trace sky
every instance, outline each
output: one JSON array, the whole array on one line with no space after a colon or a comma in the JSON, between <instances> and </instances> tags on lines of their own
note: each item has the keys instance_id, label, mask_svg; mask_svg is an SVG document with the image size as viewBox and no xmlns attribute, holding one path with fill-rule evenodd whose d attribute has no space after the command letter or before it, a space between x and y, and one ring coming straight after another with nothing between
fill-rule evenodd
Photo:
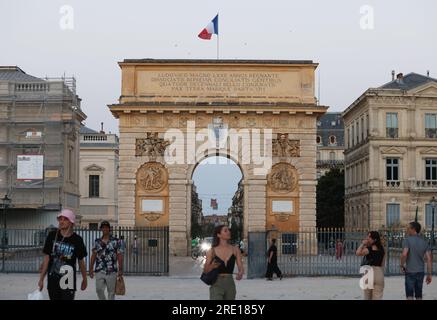
<instances>
[{"instance_id":1,"label":"sky","mask_svg":"<svg viewBox=\"0 0 437 320\"><path fill-rule=\"evenodd\" d=\"M201 161L194 171L192 179L196 186L199 197L202 201L202 210L204 215L216 214L225 215L228 213L228 209L232 204L232 199L238 187L238 183L242 177L242 173L238 165L231 160L221 156L217 157L213 156ZM213 210L210 205L211 203L210 199L217 199L218 206L218 210Z\"/></svg>"},{"instance_id":2,"label":"sky","mask_svg":"<svg viewBox=\"0 0 437 320\"><path fill-rule=\"evenodd\" d=\"M0 0L0 65L17 65L29 74L40 77L76 76L77 92L82 100L82 108L88 117L84 124L97 130L103 120L106 132L118 133L118 122L108 110L107 105L117 102L120 94L121 73L117 62L129 58L216 59L216 37L209 41L199 39L197 35L215 15L219 12L220 59L305 59L320 63L316 73L320 89L320 103L330 107L329 111L343 111L368 88L379 86L391 80L391 71L407 73L414 72L425 74L429 70L431 76L437 77L437 0L307 0L303 1L257 0L165 0L155 1L133 0L116 1L108 0ZM233 193L225 181L215 184L218 193L226 194ZM226 177L234 181L239 175L227 173ZM212 175L218 171L212 166L208 173ZM211 192L199 190L206 194Z\"/></svg>"}]
</instances>

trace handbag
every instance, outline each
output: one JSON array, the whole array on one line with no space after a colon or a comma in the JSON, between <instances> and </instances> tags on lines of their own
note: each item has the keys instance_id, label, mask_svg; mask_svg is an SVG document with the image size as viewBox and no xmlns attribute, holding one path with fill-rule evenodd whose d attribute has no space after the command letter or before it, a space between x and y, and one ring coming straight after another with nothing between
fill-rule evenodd
<instances>
[{"instance_id":1,"label":"handbag","mask_svg":"<svg viewBox=\"0 0 437 320\"><path fill-rule=\"evenodd\" d=\"M201 275L200 279L207 285L213 285L216 281L218 277L219 273L218 267L206 273L204 271ZM211 263L213 262L215 257L215 253L214 249L212 249L213 251L213 259L212 257Z\"/></svg>"},{"instance_id":2,"label":"handbag","mask_svg":"<svg viewBox=\"0 0 437 320\"><path fill-rule=\"evenodd\" d=\"M115 289L115 295L125 295L126 290L124 281L123 276L117 276L116 284Z\"/></svg>"}]
</instances>

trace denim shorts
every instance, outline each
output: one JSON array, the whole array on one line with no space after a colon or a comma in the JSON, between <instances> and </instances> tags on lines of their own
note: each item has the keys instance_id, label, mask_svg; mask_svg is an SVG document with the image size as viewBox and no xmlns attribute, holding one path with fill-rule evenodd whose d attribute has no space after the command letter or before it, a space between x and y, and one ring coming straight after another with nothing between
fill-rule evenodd
<instances>
[{"instance_id":1,"label":"denim shorts","mask_svg":"<svg viewBox=\"0 0 437 320\"><path fill-rule=\"evenodd\" d=\"M407 298L409 297L422 298L422 292L425 273L424 272L412 273L407 272L405 275L405 290Z\"/></svg>"}]
</instances>

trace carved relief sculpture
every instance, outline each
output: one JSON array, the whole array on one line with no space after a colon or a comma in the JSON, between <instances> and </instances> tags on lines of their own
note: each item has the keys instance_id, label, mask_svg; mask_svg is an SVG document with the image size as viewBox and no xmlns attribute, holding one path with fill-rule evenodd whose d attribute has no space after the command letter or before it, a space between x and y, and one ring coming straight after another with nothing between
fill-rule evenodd
<instances>
[{"instance_id":1,"label":"carved relief sculpture","mask_svg":"<svg viewBox=\"0 0 437 320\"><path fill-rule=\"evenodd\" d=\"M167 184L167 172L163 165L157 162L148 162L142 166L139 170L137 180L141 189L148 192L158 192L162 190Z\"/></svg>"},{"instance_id":2,"label":"carved relief sculpture","mask_svg":"<svg viewBox=\"0 0 437 320\"><path fill-rule=\"evenodd\" d=\"M163 156L165 150L168 145L170 145L170 141L162 139L158 137L158 133L147 132L147 137L144 139L136 139L136 149L135 156L147 156L152 157Z\"/></svg>"},{"instance_id":3,"label":"carved relief sculpture","mask_svg":"<svg viewBox=\"0 0 437 320\"><path fill-rule=\"evenodd\" d=\"M278 139L273 139L272 144L272 152L273 156L286 157L299 157L300 155L300 141L298 140L289 140L288 138L288 134L282 134L278 133L277 138Z\"/></svg>"},{"instance_id":4,"label":"carved relief sculpture","mask_svg":"<svg viewBox=\"0 0 437 320\"><path fill-rule=\"evenodd\" d=\"M281 193L285 193L290 192L294 190L297 184L297 178L293 172L292 168L289 164L285 163L280 163L274 166L273 166L270 174L268 180L270 186L273 191Z\"/></svg>"}]
</instances>

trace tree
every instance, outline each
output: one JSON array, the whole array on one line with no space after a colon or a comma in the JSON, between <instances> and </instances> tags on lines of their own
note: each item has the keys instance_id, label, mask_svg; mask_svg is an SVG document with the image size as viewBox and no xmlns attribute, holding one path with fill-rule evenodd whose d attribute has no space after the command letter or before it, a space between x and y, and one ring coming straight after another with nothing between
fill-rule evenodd
<instances>
[{"instance_id":1,"label":"tree","mask_svg":"<svg viewBox=\"0 0 437 320\"><path fill-rule=\"evenodd\" d=\"M334 168L329 171L319 179L317 187L316 212L317 227L328 228L344 228L344 192L345 188L344 179L344 170Z\"/></svg>"},{"instance_id":2,"label":"tree","mask_svg":"<svg viewBox=\"0 0 437 320\"><path fill-rule=\"evenodd\" d=\"M231 240L235 243L237 243L238 240L240 240L239 237L239 229L236 222L235 218L232 218L232 222L230 232L231 230Z\"/></svg>"},{"instance_id":3,"label":"tree","mask_svg":"<svg viewBox=\"0 0 437 320\"><path fill-rule=\"evenodd\" d=\"M192 222L191 229L191 233L192 239L196 238L197 237L202 237L202 229L201 225L200 225L196 222Z\"/></svg>"}]
</instances>

